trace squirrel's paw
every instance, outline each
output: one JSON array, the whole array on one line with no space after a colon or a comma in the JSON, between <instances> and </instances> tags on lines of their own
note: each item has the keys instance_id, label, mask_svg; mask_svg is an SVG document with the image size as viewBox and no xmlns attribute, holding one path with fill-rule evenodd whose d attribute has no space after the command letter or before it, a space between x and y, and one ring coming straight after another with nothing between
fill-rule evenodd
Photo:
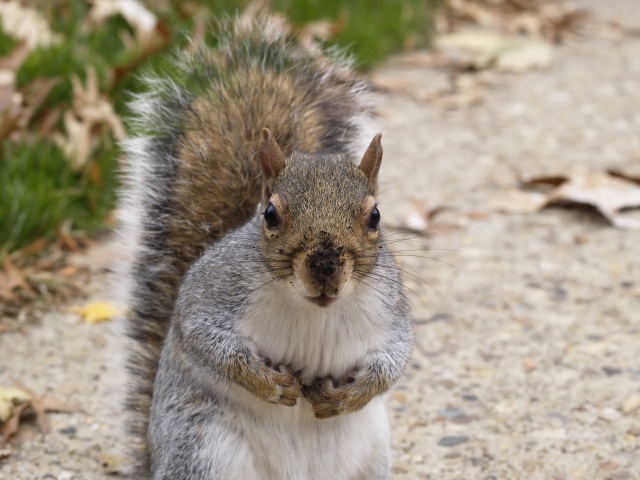
<instances>
[{"instance_id":1,"label":"squirrel's paw","mask_svg":"<svg viewBox=\"0 0 640 480\"><path fill-rule=\"evenodd\" d=\"M337 387L331 378L318 379L310 386L302 385L302 392L307 399L311 404L316 418L323 419L346 413L350 413L361 409L377 394L372 392L374 390L365 377L359 377L356 372L348 372L341 380Z\"/></svg>"},{"instance_id":2,"label":"squirrel's paw","mask_svg":"<svg viewBox=\"0 0 640 480\"><path fill-rule=\"evenodd\" d=\"M252 382L251 389L253 393L267 402L289 406L294 406L301 393L301 383L299 374L291 373L287 367L283 365L274 365L269 358L265 358L262 362L259 363L256 381Z\"/></svg>"}]
</instances>

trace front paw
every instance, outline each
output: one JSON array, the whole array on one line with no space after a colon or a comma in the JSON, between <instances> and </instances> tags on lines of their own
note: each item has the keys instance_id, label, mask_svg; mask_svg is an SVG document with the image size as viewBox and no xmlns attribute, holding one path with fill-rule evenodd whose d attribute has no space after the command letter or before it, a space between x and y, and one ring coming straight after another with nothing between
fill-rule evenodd
<instances>
[{"instance_id":1,"label":"front paw","mask_svg":"<svg viewBox=\"0 0 640 480\"><path fill-rule=\"evenodd\" d=\"M301 383L299 375L290 372L288 368L282 365L273 365L270 359L267 358L258 363L257 372L253 381L249 381L250 389L259 397L268 402L288 406L295 406L297 399L301 394Z\"/></svg>"},{"instance_id":2,"label":"front paw","mask_svg":"<svg viewBox=\"0 0 640 480\"><path fill-rule=\"evenodd\" d=\"M361 409L378 393L368 381L366 377L359 377L349 374L336 386L331 378L317 379L312 385L306 386L302 385L302 392L311 404L316 418L320 419L324 419L336 416L341 414L350 413Z\"/></svg>"}]
</instances>

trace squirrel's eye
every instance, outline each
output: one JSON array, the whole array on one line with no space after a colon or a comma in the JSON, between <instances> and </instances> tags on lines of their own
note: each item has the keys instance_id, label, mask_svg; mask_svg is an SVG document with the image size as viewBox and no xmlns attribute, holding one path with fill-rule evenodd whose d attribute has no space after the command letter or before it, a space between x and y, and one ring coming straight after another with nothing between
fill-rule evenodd
<instances>
[{"instance_id":1,"label":"squirrel's eye","mask_svg":"<svg viewBox=\"0 0 640 480\"><path fill-rule=\"evenodd\" d=\"M368 228L371 230L376 230L378 227L381 218L379 210L375 206L370 215L369 220Z\"/></svg>"},{"instance_id":2,"label":"squirrel's eye","mask_svg":"<svg viewBox=\"0 0 640 480\"><path fill-rule=\"evenodd\" d=\"M266 208L264 215L265 220L267 228L277 228L279 225L279 221L276 209L272 203L269 203Z\"/></svg>"}]
</instances>

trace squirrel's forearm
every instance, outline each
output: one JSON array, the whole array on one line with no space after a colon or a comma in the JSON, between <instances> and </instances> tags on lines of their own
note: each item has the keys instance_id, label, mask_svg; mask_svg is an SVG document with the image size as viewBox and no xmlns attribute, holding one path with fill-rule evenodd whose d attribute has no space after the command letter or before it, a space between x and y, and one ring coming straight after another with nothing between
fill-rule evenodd
<instances>
[{"instance_id":1,"label":"squirrel's forearm","mask_svg":"<svg viewBox=\"0 0 640 480\"><path fill-rule=\"evenodd\" d=\"M239 335L228 329L224 329L219 327L203 328L209 321L205 318L180 318L175 321L173 328L174 338L187 360L200 370L210 375L212 372L227 380L242 384L245 380L246 375L256 361L255 357L246 341Z\"/></svg>"},{"instance_id":2,"label":"squirrel's forearm","mask_svg":"<svg viewBox=\"0 0 640 480\"><path fill-rule=\"evenodd\" d=\"M242 387L253 395L265 401L290 406L295 405L297 398L300 394L300 383L298 378L290 373L283 373L270 368L253 352L248 341L231 329L223 329L218 325L205 328L206 320L188 319L184 321L177 320L174 327L177 350L182 352L183 361L189 365L187 372L198 371L202 383L214 382L221 378L234 383Z\"/></svg>"},{"instance_id":3,"label":"squirrel's forearm","mask_svg":"<svg viewBox=\"0 0 640 480\"><path fill-rule=\"evenodd\" d=\"M394 322L393 331L393 336L384 344L382 349L377 350L371 353L367 363L364 367L364 375L368 376L371 387L379 393L383 393L401 378L410 359L413 342L410 321L408 318L402 318Z\"/></svg>"}]
</instances>

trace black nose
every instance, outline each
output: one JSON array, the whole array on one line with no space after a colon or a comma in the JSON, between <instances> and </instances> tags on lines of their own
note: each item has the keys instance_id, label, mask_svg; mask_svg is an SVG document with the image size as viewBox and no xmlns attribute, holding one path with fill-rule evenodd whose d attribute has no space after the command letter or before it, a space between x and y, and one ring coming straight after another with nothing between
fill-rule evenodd
<instances>
[{"instance_id":1,"label":"black nose","mask_svg":"<svg viewBox=\"0 0 640 480\"><path fill-rule=\"evenodd\" d=\"M318 250L309 255L307 259L307 265L312 275L318 280L323 283L329 282L338 276L342 268L342 261L339 253L333 250Z\"/></svg>"}]
</instances>

